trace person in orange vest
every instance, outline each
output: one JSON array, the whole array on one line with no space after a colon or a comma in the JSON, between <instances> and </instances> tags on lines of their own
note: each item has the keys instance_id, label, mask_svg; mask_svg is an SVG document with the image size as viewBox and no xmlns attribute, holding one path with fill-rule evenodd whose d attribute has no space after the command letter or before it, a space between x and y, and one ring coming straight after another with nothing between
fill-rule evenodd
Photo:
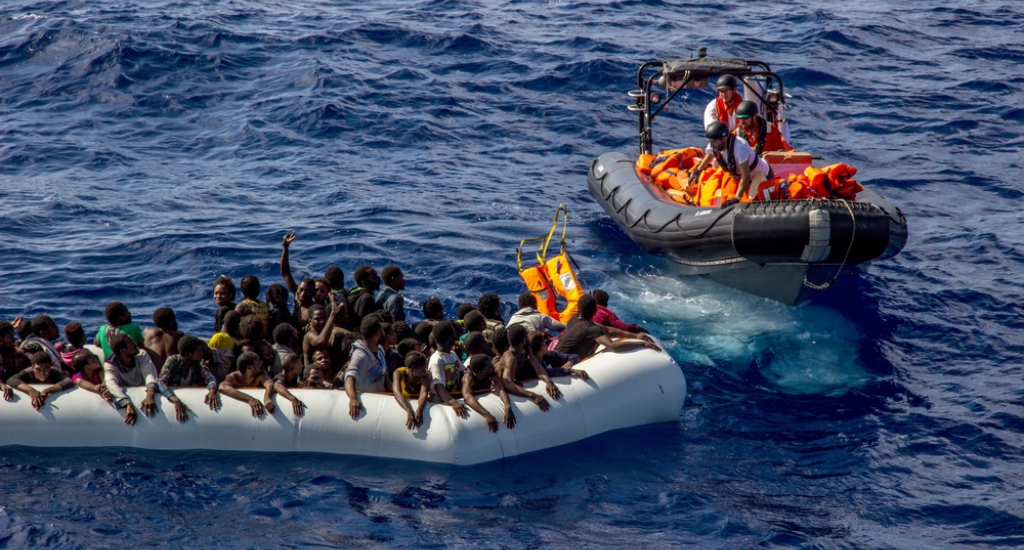
<instances>
[{"instance_id":1,"label":"person in orange vest","mask_svg":"<svg viewBox=\"0 0 1024 550\"><path fill-rule=\"evenodd\" d=\"M719 77L716 86L718 96L708 104L704 113L704 123L705 129L717 120L727 125L729 131L734 130L737 125L735 114L737 108L743 99L738 91L740 81L732 75L726 74Z\"/></svg>"},{"instance_id":2,"label":"person in orange vest","mask_svg":"<svg viewBox=\"0 0 1024 550\"><path fill-rule=\"evenodd\" d=\"M722 209L735 203L749 190L752 180L752 176L756 173L761 181L771 180L774 176L773 172L769 164L763 159L754 154L754 150L743 140L730 133L726 125L718 120L707 127L705 135L709 142L705 156L697 166L690 173L689 180L691 184L696 184L700 177L700 173L713 162L734 178L739 180L735 196L726 200L722 203Z\"/></svg>"},{"instance_id":3,"label":"person in orange vest","mask_svg":"<svg viewBox=\"0 0 1024 550\"><path fill-rule=\"evenodd\" d=\"M746 100L739 104L736 110L737 127L734 132L736 136L742 138L753 148L756 155L760 156L763 152L774 151L793 151L792 147L787 143L774 124L767 121L759 114L757 104L752 101Z\"/></svg>"},{"instance_id":4,"label":"person in orange vest","mask_svg":"<svg viewBox=\"0 0 1024 550\"><path fill-rule=\"evenodd\" d=\"M789 106L781 101L782 95L777 87L771 85L765 92L765 100L766 108L765 119L776 126L787 144L790 140L790 132L788 122L785 111Z\"/></svg>"}]
</instances>

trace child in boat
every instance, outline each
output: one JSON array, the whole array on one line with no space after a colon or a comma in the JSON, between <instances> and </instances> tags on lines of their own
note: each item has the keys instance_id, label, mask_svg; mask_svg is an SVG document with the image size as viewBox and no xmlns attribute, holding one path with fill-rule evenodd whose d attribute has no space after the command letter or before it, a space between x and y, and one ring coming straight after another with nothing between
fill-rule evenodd
<instances>
[{"instance_id":1,"label":"child in boat","mask_svg":"<svg viewBox=\"0 0 1024 550\"><path fill-rule=\"evenodd\" d=\"M432 354L429 361L429 370L431 378L431 391L434 396L434 401L448 403L459 417L468 418L468 412L465 405L457 401L450 392L460 390L460 379L465 369L464 365L456 354L451 352L456 340L455 329L447 322L440 322L432 329L431 336L437 345L437 349Z\"/></svg>"},{"instance_id":2,"label":"child in boat","mask_svg":"<svg viewBox=\"0 0 1024 550\"><path fill-rule=\"evenodd\" d=\"M274 377L275 384L281 384L285 389L302 387L302 375L304 368L301 358L297 355L293 353L289 353L281 359L282 367L282 371Z\"/></svg>"},{"instance_id":3,"label":"child in boat","mask_svg":"<svg viewBox=\"0 0 1024 550\"><path fill-rule=\"evenodd\" d=\"M580 357L576 355L547 350L552 338L548 333L543 331L536 331L529 334L527 346L550 377L575 375L585 381L590 378L584 370L571 368L580 361Z\"/></svg>"},{"instance_id":4,"label":"child in boat","mask_svg":"<svg viewBox=\"0 0 1024 550\"><path fill-rule=\"evenodd\" d=\"M273 283L267 289L265 295L269 310L269 321L268 330L272 331L277 327L283 323L291 324L292 318L292 314L288 307L288 300L289 292L281 283Z\"/></svg>"},{"instance_id":5,"label":"child in boat","mask_svg":"<svg viewBox=\"0 0 1024 550\"><path fill-rule=\"evenodd\" d=\"M232 309L224 314L221 327L222 331L214 334L210 339L208 344L211 349L217 349L234 351L237 341L241 339L240 329L241 315Z\"/></svg>"},{"instance_id":6,"label":"child in boat","mask_svg":"<svg viewBox=\"0 0 1024 550\"><path fill-rule=\"evenodd\" d=\"M260 318L263 327L266 328L269 322L269 309L266 303L258 298L260 293L261 287L259 279L254 275L247 275L241 279L239 286L244 298L242 304L248 306L252 313ZM266 336L262 333L260 337Z\"/></svg>"},{"instance_id":7,"label":"child in boat","mask_svg":"<svg viewBox=\"0 0 1024 550\"><path fill-rule=\"evenodd\" d=\"M84 329L79 322L73 322L66 325L64 333L66 342L56 346L65 364L72 365L72 361L75 354L86 346L87 340Z\"/></svg>"},{"instance_id":8,"label":"child in boat","mask_svg":"<svg viewBox=\"0 0 1024 550\"><path fill-rule=\"evenodd\" d=\"M103 367L98 357L93 353L86 349L76 351L72 359L72 366L76 371L72 378L72 382L79 388L97 394L106 401L110 402L112 398L110 393L103 381Z\"/></svg>"},{"instance_id":9,"label":"child in boat","mask_svg":"<svg viewBox=\"0 0 1024 550\"><path fill-rule=\"evenodd\" d=\"M35 352L32 358L32 366L16 374L7 381L7 385L29 395L32 407L38 411L44 404L47 396L63 391L71 387L73 383L67 375L59 369L53 368L52 359L46 351ZM50 386L38 392L28 384L49 384Z\"/></svg>"},{"instance_id":10,"label":"child in boat","mask_svg":"<svg viewBox=\"0 0 1024 550\"><path fill-rule=\"evenodd\" d=\"M0 387L4 400L9 401L13 400L13 392L5 383L12 376L31 366L31 361L15 344L15 334L16 328L13 323L6 321L0 321Z\"/></svg>"},{"instance_id":11,"label":"child in boat","mask_svg":"<svg viewBox=\"0 0 1024 550\"><path fill-rule=\"evenodd\" d=\"M551 398L556 400L561 397L561 393L542 366L533 353L526 349L528 334L527 328L523 324L511 325L507 330L509 349L504 352L499 359L500 363L498 368L503 378L512 382L520 382L534 378L538 378L545 383L547 393Z\"/></svg>"},{"instance_id":12,"label":"child in boat","mask_svg":"<svg viewBox=\"0 0 1024 550\"><path fill-rule=\"evenodd\" d=\"M392 389L395 397L400 405L407 413L406 427L410 430L420 427L423 421L423 413L428 397L428 389L430 378L427 371L427 359L423 354L417 351L413 351L404 358L405 366L399 368L394 371ZM406 398L417 398L417 407L415 413L408 403Z\"/></svg>"},{"instance_id":13,"label":"child in boat","mask_svg":"<svg viewBox=\"0 0 1024 550\"><path fill-rule=\"evenodd\" d=\"M253 417L258 418L262 416L265 410L270 414L274 414L275 408L271 397L274 392L274 382L266 375L263 362L255 352L244 352L238 357L237 364L238 370L229 374L219 387L220 393L247 403L250 407ZM239 388L254 388L263 387L265 391L263 402L240 391Z\"/></svg>"},{"instance_id":14,"label":"child in boat","mask_svg":"<svg viewBox=\"0 0 1024 550\"><path fill-rule=\"evenodd\" d=\"M498 426L495 417L480 404L475 395L482 392L494 391L498 394L503 406L503 423L512 430L517 422L508 397L509 393L532 400L543 412L549 411L550 405L543 396L530 392L515 384L501 377L493 365L492 359L487 354L478 354L471 357L467 373L462 379L462 391L465 402L471 408L483 416L490 432L497 432Z\"/></svg>"},{"instance_id":15,"label":"child in boat","mask_svg":"<svg viewBox=\"0 0 1024 550\"><path fill-rule=\"evenodd\" d=\"M213 297L218 309L215 315L215 332L220 332L222 328L224 314L228 311L234 310L236 306L235 302L236 294L236 288L231 278L225 275L222 275L215 280L213 287Z\"/></svg>"}]
</instances>

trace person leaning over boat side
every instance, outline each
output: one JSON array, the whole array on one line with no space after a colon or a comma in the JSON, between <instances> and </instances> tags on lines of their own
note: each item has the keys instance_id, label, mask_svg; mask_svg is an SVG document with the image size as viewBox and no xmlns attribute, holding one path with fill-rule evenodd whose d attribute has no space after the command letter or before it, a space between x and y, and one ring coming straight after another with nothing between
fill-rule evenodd
<instances>
[{"instance_id":1,"label":"person leaning over boat side","mask_svg":"<svg viewBox=\"0 0 1024 550\"><path fill-rule=\"evenodd\" d=\"M103 382L103 365L97 356L92 352L86 349L76 351L72 358L72 367L76 370L76 374L72 377L72 381L77 387L90 392L95 393L108 402L112 402L112 397L109 391Z\"/></svg>"},{"instance_id":2,"label":"person leaning over boat side","mask_svg":"<svg viewBox=\"0 0 1024 550\"><path fill-rule=\"evenodd\" d=\"M744 140L753 148L756 155L760 157L763 152L776 151L794 151L774 125L759 115L757 104L748 100L742 101L736 111L736 117L738 126L733 133Z\"/></svg>"},{"instance_id":3,"label":"person leaning over boat side","mask_svg":"<svg viewBox=\"0 0 1024 550\"><path fill-rule=\"evenodd\" d=\"M415 351L408 354L404 359L405 366L400 367L394 372L392 386L393 395L400 405L407 413L407 420L406 425L407 429L412 430L421 426L423 421L423 412L428 398L430 377L427 368L427 359L421 352ZM417 398L417 406L415 412L410 406L406 399Z\"/></svg>"},{"instance_id":4,"label":"person leaning over boat side","mask_svg":"<svg viewBox=\"0 0 1024 550\"><path fill-rule=\"evenodd\" d=\"M717 94L716 98L707 104L704 114L704 127L706 128L716 121L720 121L728 126L729 132L737 127L735 112L742 100L742 97L738 90L740 81L732 75L726 74L719 77L716 84Z\"/></svg>"},{"instance_id":5,"label":"person leaning over boat side","mask_svg":"<svg viewBox=\"0 0 1024 550\"><path fill-rule=\"evenodd\" d=\"M141 327L133 322L131 313L123 303L115 301L108 303L104 310L104 314L107 324L100 327L94 339L94 345L103 349L105 356L112 355L111 340L117 334L122 333L129 334L136 346L143 346L145 341Z\"/></svg>"},{"instance_id":6,"label":"person leaning over boat side","mask_svg":"<svg viewBox=\"0 0 1024 550\"><path fill-rule=\"evenodd\" d=\"M390 265L384 268L381 273L381 278L384 284L384 289L377 298L376 303L382 309L387 311L391 314L393 321L406 321L406 314L404 308L404 298L398 293L405 289L405 281L404 274L398 266Z\"/></svg>"},{"instance_id":7,"label":"person leaning over boat side","mask_svg":"<svg viewBox=\"0 0 1024 550\"><path fill-rule=\"evenodd\" d=\"M464 372L465 368L460 358L452 350L456 340L456 334L451 322L442 322L435 325L431 332L431 336L437 347L430 356L428 366L431 379L429 388L433 396L433 401L439 403L446 403L450 405L456 415L462 418L468 418L468 412L464 404L458 402L450 393L460 388L459 379Z\"/></svg>"},{"instance_id":8,"label":"person leaning over boat side","mask_svg":"<svg viewBox=\"0 0 1024 550\"><path fill-rule=\"evenodd\" d=\"M607 292L601 289L595 289L592 294L597 301L598 306L597 311L592 321L600 325L609 326L633 333L644 333L648 335L649 331L637 324L627 324L620 320L617 315L608 308L610 298Z\"/></svg>"},{"instance_id":9,"label":"person leaning over boat side","mask_svg":"<svg viewBox=\"0 0 1024 550\"><path fill-rule=\"evenodd\" d=\"M537 300L535 295L530 292L523 292L518 298L518 305L519 309L512 315L507 325L509 329L513 326L522 324L529 332L541 330L547 331L555 334L559 333L565 329L566 325L548 315L541 313L537 310Z\"/></svg>"},{"instance_id":10,"label":"person leaning over boat side","mask_svg":"<svg viewBox=\"0 0 1024 550\"><path fill-rule=\"evenodd\" d=\"M130 335L125 332L113 336L110 344L112 353L105 358L104 369L104 380L117 408L126 410L125 423L134 426L137 418L136 408L126 393L125 388L142 386L146 386L146 396L140 404L143 414L148 417L154 416L157 409L154 395L158 389L157 372L148 354L140 350Z\"/></svg>"},{"instance_id":11,"label":"person leaning over boat side","mask_svg":"<svg viewBox=\"0 0 1024 550\"><path fill-rule=\"evenodd\" d=\"M215 317L214 333L222 331L223 315L227 310L222 309L227 308L233 311L236 306L235 300L237 293L236 288L231 278L225 275L222 275L215 280L213 287L213 295L214 301L218 308Z\"/></svg>"},{"instance_id":12,"label":"person leaning over boat side","mask_svg":"<svg viewBox=\"0 0 1024 550\"><path fill-rule=\"evenodd\" d=\"M503 378L512 382L520 382L534 378L542 380L545 384L547 394L553 399L557 400L561 398L561 392L532 352L527 350L527 341L529 332L524 325L514 325L507 328L507 335L509 343L509 349L504 352L500 358L498 368Z\"/></svg>"},{"instance_id":13,"label":"person leaning over boat side","mask_svg":"<svg viewBox=\"0 0 1024 550\"><path fill-rule=\"evenodd\" d=\"M554 377L575 375L583 381L589 380L589 376L584 370L571 368L580 361L580 357L577 355L547 350L552 338L548 333L541 331L536 331L529 334L527 348L535 357L550 377Z\"/></svg>"},{"instance_id":14,"label":"person leaning over boat side","mask_svg":"<svg viewBox=\"0 0 1024 550\"><path fill-rule=\"evenodd\" d=\"M0 321L0 390L4 400L10 401L14 398L11 388L6 385L6 380L25 369L31 367L31 362L27 355L15 346L15 327L10 321Z\"/></svg>"},{"instance_id":15,"label":"person leaning over boat side","mask_svg":"<svg viewBox=\"0 0 1024 550\"><path fill-rule=\"evenodd\" d=\"M216 378L204 360L207 345L201 340L193 336L183 336L177 343L178 354L168 356L161 369L158 380L158 388L162 395L174 404L176 416L179 422L187 422L187 413L190 409L175 395L171 387L192 386L205 386L208 390L204 401L213 412L221 408L221 401L217 391L218 383Z\"/></svg>"},{"instance_id":16,"label":"person leaning over boat side","mask_svg":"<svg viewBox=\"0 0 1024 550\"><path fill-rule=\"evenodd\" d=\"M513 429L516 423L516 419L507 394L519 396L530 400L544 412L549 411L550 405L543 396L526 390L520 386L502 377L494 366L491 357L485 354L478 354L471 357L467 372L461 379L462 391L466 405L483 416L488 428L493 433L498 431L497 420L478 401L475 394L484 391L494 391L498 395L503 407L503 422L508 429Z\"/></svg>"},{"instance_id":17,"label":"person leaning over boat side","mask_svg":"<svg viewBox=\"0 0 1024 550\"><path fill-rule=\"evenodd\" d=\"M597 302L592 294L585 294L578 301L578 313L570 319L566 329L561 336L555 350L562 353L574 354L582 358L592 356L599 345L604 346L607 351L626 351L642 347L660 351L649 335L632 333L615 328L596 324L592 320L597 311Z\"/></svg>"},{"instance_id":18,"label":"person leaning over boat side","mask_svg":"<svg viewBox=\"0 0 1024 550\"><path fill-rule=\"evenodd\" d=\"M705 130L705 135L709 142L705 156L692 170L689 177L689 183L694 184L699 180L700 174L708 165L713 163L716 167L720 167L732 177L739 180L736 196L723 201L721 208L737 203L750 187L754 174L758 174L758 180L765 181L772 179L773 173L769 164L763 159L754 154L754 150L743 140L730 133L727 127L722 122L715 121Z\"/></svg>"},{"instance_id":19,"label":"person leaning over boat side","mask_svg":"<svg viewBox=\"0 0 1024 550\"><path fill-rule=\"evenodd\" d=\"M383 392L385 387L386 361L384 349L380 344L384 337L380 319L376 316L371 315L363 319L360 328L361 338L352 344L352 352L348 367L337 376L343 378L342 383L337 385L342 385L349 399L349 414L354 421L363 407L358 399L357 392Z\"/></svg>"},{"instance_id":20,"label":"person leaning over boat side","mask_svg":"<svg viewBox=\"0 0 1024 550\"><path fill-rule=\"evenodd\" d=\"M179 329L174 311L166 306L155 310L153 314L154 327L149 327L143 330L145 349L149 354L155 365L163 365L168 357L178 352L178 343L183 334Z\"/></svg>"},{"instance_id":21,"label":"person leaning over boat side","mask_svg":"<svg viewBox=\"0 0 1024 550\"><path fill-rule=\"evenodd\" d=\"M53 359L44 351L38 351L32 357L32 366L16 374L6 381L8 385L28 395L34 409L39 410L45 403L46 397L53 394L70 388L73 384L72 380L61 370L53 367ZM49 384L50 386L38 392L28 384Z\"/></svg>"},{"instance_id":22,"label":"person leaning over boat side","mask_svg":"<svg viewBox=\"0 0 1024 550\"><path fill-rule=\"evenodd\" d=\"M33 318L30 324L32 334L22 341L20 348L25 355L30 357L39 351L44 351L49 354L55 367L67 373L74 373L70 366L65 364L55 344L60 335L57 325L48 315L40 315Z\"/></svg>"},{"instance_id":23,"label":"person leaning over boat side","mask_svg":"<svg viewBox=\"0 0 1024 550\"><path fill-rule=\"evenodd\" d=\"M377 272L371 267L367 265L361 265L356 268L354 275L355 282L358 286L350 291L348 299L349 329L353 331L360 331L364 318L380 309L374 298L374 292L379 290L381 282Z\"/></svg>"},{"instance_id":24,"label":"person leaning over boat side","mask_svg":"<svg viewBox=\"0 0 1024 550\"><path fill-rule=\"evenodd\" d=\"M246 403L250 406L253 417L260 418L266 409L267 414L272 414L276 411L271 397L274 392L274 382L266 374L263 363L258 354L251 352L244 352L237 358L237 371L230 373L219 386L220 393ZM240 391L241 388L256 388L263 387L265 391L263 402Z\"/></svg>"}]
</instances>

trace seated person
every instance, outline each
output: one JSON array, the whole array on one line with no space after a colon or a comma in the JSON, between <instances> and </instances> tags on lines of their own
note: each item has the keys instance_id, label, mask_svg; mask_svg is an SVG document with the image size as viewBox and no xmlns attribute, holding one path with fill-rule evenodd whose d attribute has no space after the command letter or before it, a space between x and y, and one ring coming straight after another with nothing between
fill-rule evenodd
<instances>
[{"instance_id":1,"label":"seated person","mask_svg":"<svg viewBox=\"0 0 1024 550\"><path fill-rule=\"evenodd\" d=\"M615 313L608 309L609 300L609 296L607 292L601 289L596 289L592 293L598 304L597 312L594 316L593 321L599 325L610 326L625 331L633 333L649 333L646 329L636 324L627 324L621 321Z\"/></svg>"},{"instance_id":2,"label":"seated person","mask_svg":"<svg viewBox=\"0 0 1024 550\"><path fill-rule=\"evenodd\" d=\"M360 265L355 270L354 277L357 287L350 290L348 299L349 329L354 331L361 330L363 318L381 309L374 300L374 292L379 290L381 282L377 272L371 267L367 265Z\"/></svg>"},{"instance_id":3,"label":"seated person","mask_svg":"<svg viewBox=\"0 0 1024 550\"><path fill-rule=\"evenodd\" d=\"M299 347L300 341L300 336L297 330L288 322L278 324L273 330L272 335L273 343L272 348L278 356L278 361L283 367L285 357L291 355L297 355L294 350Z\"/></svg>"},{"instance_id":4,"label":"seated person","mask_svg":"<svg viewBox=\"0 0 1024 550\"><path fill-rule=\"evenodd\" d=\"M15 344L15 327L13 323L6 321L0 321L0 387L4 400L9 401L13 400L13 391L5 384L6 380L25 369L31 367L31 361Z\"/></svg>"},{"instance_id":5,"label":"seated person","mask_svg":"<svg viewBox=\"0 0 1024 550\"><path fill-rule=\"evenodd\" d=\"M218 309L215 315L215 332L219 332L222 330L223 318L224 313L233 310L236 306L235 300L236 296L236 288L231 278L225 275L222 275L215 280L213 287L213 297Z\"/></svg>"},{"instance_id":6,"label":"seated person","mask_svg":"<svg viewBox=\"0 0 1024 550\"><path fill-rule=\"evenodd\" d=\"M518 302L519 310L514 313L510 319L507 327L510 328L515 325L523 325L526 329L528 333L540 330L548 331L554 334L558 334L566 328L564 324L548 315L541 313L537 310L537 303L536 296L529 292L525 292L519 295Z\"/></svg>"},{"instance_id":7,"label":"seated person","mask_svg":"<svg viewBox=\"0 0 1024 550\"><path fill-rule=\"evenodd\" d=\"M571 367L580 362L580 356L552 351L547 349L552 337L547 333L540 330L529 334L527 347L550 377L575 375L585 382L589 377L585 371Z\"/></svg>"},{"instance_id":8,"label":"seated person","mask_svg":"<svg viewBox=\"0 0 1024 550\"><path fill-rule=\"evenodd\" d=\"M312 363L312 357L314 350L322 350L329 353L331 339L336 318L340 309L333 301L333 295L329 295L331 301L327 309L315 304L309 308L310 319L307 331L303 338L302 345L303 356L307 364Z\"/></svg>"},{"instance_id":9,"label":"seated person","mask_svg":"<svg viewBox=\"0 0 1024 550\"><path fill-rule=\"evenodd\" d=\"M347 303L348 290L346 290L343 270L339 266L332 265L325 270L324 277L330 285L331 291L335 298L336 303Z\"/></svg>"},{"instance_id":10,"label":"seated person","mask_svg":"<svg viewBox=\"0 0 1024 550\"><path fill-rule=\"evenodd\" d=\"M240 328L240 324L242 317L237 311L229 311L223 316L222 331L214 334L209 341L208 346L213 349L217 349L234 351L237 341L241 340Z\"/></svg>"},{"instance_id":11,"label":"seated person","mask_svg":"<svg viewBox=\"0 0 1024 550\"><path fill-rule=\"evenodd\" d=\"M694 185L699 179L701 173L709 164L720 168L738 181L735 196L727 199L722 204L722 209L736 203L747 193L755 179L757 184L772 179L774 175L770 166L765 160L756 155L747 142L734 136L723 123L715 121L706 130L705 135L709 142L705 156L690 173L689 182Z\"/></svg>"},{"instance_id":12,"label":"seated person","mask_svg":"<svg viewBox=\"0 0 1024 550\"><path fill-rule=\"evenodd\" d=\"M593 355L599 345L604 346L609 351L626 351L642 347L660 351L649 335L632 333L594 323L593 318L597 311L597 302L593 295L585 294L578 300L578 313L571 318L554 351L576 355L582 358L586 358Z\"/></svg>"},{"instance_id":13,"label":"seated person","mask_svg":"<svg viewBox=\"0 0 1024 550\"><path fill-rule=\"evenodd\" d=\"M507 329L509 347L499 359L500 364L498 368L502 377L513 382L520 382L534 378L538 378L545 383L547 393L551 398L556 400L561 397L561 393L536 358L534 354L526 349L528 333L524 325L514 325Z\"/></svg>"},{"instance_id":14,"label":"seated person","mask_svg":"<svg viewBox=\"0 0 1024 550\"><path fill-rule=\"evenodd\" d=\"M500 297L496 294L492 293L486 293L479 298L478 303L478 311L485 316L486 327L483 332L485 337L493 340L494 332L501 328L505 328L502 316Z\"/></svg>"},{"instance_id":15,"label":"seated person","mask_svg":"<svg viewBox=\"0 0 1024 550\"><path fill-rule=\"evenodd\" d=\"M386 360L384 349L380 344L384 337L381 322L377 316L369 315L362 320L360 328L361 338L353 343L351 357L348 367L337 376L343 379L341 383L349 400L349 414L354 421L358 416L362 406L357 396L357 392L383 392L385 388Z\"/></svg>"},{"instance_id":16,"label":"seated person","mask_svg":"<svg viewBox=\"0 0 1024 550\"><path fill-rule=\"evenodd\" d=\"M146 349L155 365L163 365L168 356L178 353L178 342L184 333L179 331L175 313L171 308L163 307L155 310L153 314L154 327L144 329L143 334Z\"/></svg>"},{"instance_id":17,"label":"seated person","mask_svg":"<svg viewBox=\"0 0 1024 550\"><path fill-rule=\"evenodd\" d=\"M27 394L30 398L32 407L38 411L44 404L47 396L70 388L74 383L59 369L53 369L52 358L44 351L38 351L32 357L32 366L16 374L7 380L7 385ZM28 384L49 384L50 386L40 391L35 390Z\"/></svg>"},{"instance_id":18,"label":"seated person","mask_svg":"<svg viewBox=\"0 0 1024 550\"><path fill-rule=\"evenodd\" d=\"M435 296L429 298L423 303L422 310L425 320L433 325L444 320L445 314L441 300Z\"/></svg>"},{"instance_id":19,"label":"seated person","mask_svg":"<svg viewBox=\"0 0 1024 550\"><path fill-rule=\"evenodd\" d=\"M274 392L274 383L265 373L263 362L255 352L244 352L237 358L237 371L230 373L223 382L219 384L219 389L222 394L247 403L250 407L253 417L258 418L262 417L265 409L270 414L274 414L275 408L271 397ZM263 387L265 391L263 402L240 391L241 388L256 388Z\"/></svg>"},{"instance_id":20,"label":"seated person","mask_svg":"<svg viewBox=\"0 0 1024 550\"><path fill-rule=\"evenodd\" d=\"M487 328L486 318L479 311L473 310L467 313L467 314L463 321L463 330L466 332L460 336L459 341L462 344L469 333L475 332L479 332L483 333Z\"/></svg>"},{"instance_id":21,"label":"seated person","mask_svg":"<svg viewBox=\"0 0 1024 550\"><path fill-rule=\"evenodd\" d=\"M283 323L291 324L292 320L292 313L288 306L288 300L289 292L281 283L274 283L269 286L265 294L266 300L269 310L269 321L268 330L273 330Z\"/></svg>"},{"instance_id":22,"label":"seated person","mask_svg":"<svg viewBox=\"0 0 1024 550\"><path fill-rule=\"evenodd\" d=\"M240 282L240 289L243 295L243 300L240 305L244 304L252 311L250 312L260 318L263 327L266 328L269 322L269 306L263 301L258 299L261 289L260 280L254 275L246 275ZM267 336L264 334L260 334L261 338Z\"/></svg>"},{"instance_id":23,"label":"seated person","mask_svg":"<svg viewBox=\"0 0 1024 550\"><path fill-rule=\"evenodd\" d=\"M297 388L302 387L304 366L300 357L293 353L285 355L281 360L282 364L282 371L274 377L275 384L282 384L285 389Z\"/></svg>"},{"instance_id":24,"label":"seated person","mask_svg":"<svg viewBox=\"0 0 1024 550\"><path fill-rule=\"evenodd\" d=\"M77 387L90 392L95 393L108 402L112 402L112 397L103 380L103 367L98 357L93 353L86 349L76 351L72 359L72 367L76 370L76 374L72 377L72 381Z\"/></svg>"},{"instance_id":25,"label":"seated person","mask_svg":"<svg viewBox=\"0 0 1024 550\"><path fill-rule=\"evenodd\" d=\"M428 397L428 389L430 378L427 371L427 359L421 352L413 351L406 356L404 360L405 366L400 367L394 372L392 389L395 397L399 404L407 413L406 427L410 430L420 427L423 421L423 413ZM417 398L417 407L415 413L407 402L407 398Z\"/></svg>"},{"instance_id":26,"label":"seated person","mask_svg":"<svg viewBox=\"0 0 1024 550\"><path fill-rule=\"evenodd\" d=\"M508 395L509 393L529 399L533 402L543 411L549 410L550 405L543 396L530 392L500 376L497 372L490 357L485 354L478 354L471 357L467 374L461 380L463 397L468 406L482 415L491 432L497 432L498 426L496 419L477 400L475 394L484 391L496 391L503 405L503 423L510 429L514 428L516 421Z\"/></svg>"},{"instance_id":27,"label":"seated person","mask_svg":"<svg viewBox=\"0 0 1024 550\"><path fill-rule=\"evenodd\" d=\"M760 156L763 152L776 151L793 151L792 147L788 144L774 124L767 121L759 114L757 104L748 100L742 101L736 111L737 127L734 132L736 136L744 140L754 149L755 155Z\"/></svg>"},{"instance_id":28,"label":"seated person","mask_svg":"<svg viewBox=\"0 0 1024 550\"><path fill-rule=\"evenodd\" d=\"M448 403L459 417L468 418L468 412L465 406L454 398L450 392L460 390L460 378L465 370L463 364L457 355L452 351L456 338L454 329L449 322L441 322L434 326L431 335L438 347L430 357L428 367L431 379L430 388L434 401Z\"/></svg>"},{"instance_id":29,"label":"seated person","mask_svg":"<svg viewBox=\"0 0 1024 550\"><path fill-rule=\"evenodd\" d=\"M55 344L60 335L59 330L53 319L46 315L40 315L33 318L30 324L31 335L22 340L20 349L28 358L40 351L45 351L51 357L52 365L68 374L73 373L70 365L65 364Z\"/></svg>"},{"instance_id":30,"label":"seated person","mask_svg":"<svg viewBox=\"0 0 1024 550\"><path fill-rule=\"evenodd\" d=\"M337 373L329 352L319 349L313 352L312 363L306 367L306 372L315 367L321 370L326 380L335 380L338 373Z\"/></svg>"},{"instance_id":31,"label":"seated person","mask_svg":"<svg viewBox=\"0 0 1024 550\"><path fill-rule=\"evenodd\" d=\"M143 413L148 417L154 416L157 410L155 396L158 389L157 371L148 354L140 350L131 335L126 333L120 333L112 336L110 343L112 353L106 356L104 366L104 380L117 408L126 410L125 423L134 426L137 418L136 409L124 388L146 386L146 396L140 404Z\"/></svg>"},{"instance_id":32,"label":"seated person","mask_svg":"<svg viewBox=\"0 0 1024 550\"><path fill-rule=\"evenodd\" d=\"M103 312L108 324L101 325L94 339L94 345L103 349L105 357L112 355L111 340L117 334L122 333L129 334L136 346L142 346L146 343L141 328L132 321L132 316L128 309L123 303L114 301L108 304Z\"/></svg>"},{"instance_id":33,"label":"seated person","mask_svg":"<svg viewBox=\"0 0 1024 550\"><path fill-rule=\"evenodd\" d=\"M461 358L464 362L474 355L484 353L491 355L491 349L490 344L480 331L474 331L467 334L462 342L462 356Z\"/></svg>"},{"instance_id":34,"label":"seated person","mask_svg":"<svg viewBox=\"0 0 1024 550\"><path fill-rule=\"evenodd\" d=\"M376 302L381 309L389 312L394 321L406 321L406 314L404 308L404 298L398 293L405 289L405 281L403 271L397 266L393 265L389 265L382 270L381 275L384 285L384 289L377 298Z\"/></svg>"},{"instance_id":35,"label":"seated person","mask_svg":"<svg viewBox=\"0 0 1024 550\"><path fill-rule=\"evenodd\" d=\"M72 360L75 353L85 348L87 344L87 338L84 329L80 323L73 322L66 325L64 332L66 342L56 345L57 348L61 355L62 361L68 365L72 365Z\"/></svg>"},{"instance_id":36,"label":"seated person","mask_svg":"<svg viewBox=\"0 0 1024 550\"><path fill-rule=\"evenodd\" d=\"M476 306L469 302L465 302L458 306L456 312L458 323L463 324L464 329L464 321L469 312L476 310Z\"/></svg>"},{"instance_id":37,"label":"seated person","mask_svg":"<svg viewBox=\"0 0 1024 550\"><path fill-rule=\"evenodd\" d=\"M187 413L190 409L178 398L170 388L175 387L206 387L208 391L204 401L211 410L217 410L221 407L221 403L217 388L218 382L205 360L206 344L201 340L193 336L184 336L178 341L177 348L178 353L167 357L161 369L158 380L159 384L158 388L162 395L174 404L176 416L179 422L187 421Z\"/></svg>"},{"instance_id":38,"label":"seated person","mask_svg":"<svg viewBox=\"0 0 1024 550\"><path fill-rule=\"evenodd\" d=\"M506 327L500 327L494 332L490 341L492 350L496 359L500 360L504 353L508 350L510 346Z\"/></svg>"}]
</instances>

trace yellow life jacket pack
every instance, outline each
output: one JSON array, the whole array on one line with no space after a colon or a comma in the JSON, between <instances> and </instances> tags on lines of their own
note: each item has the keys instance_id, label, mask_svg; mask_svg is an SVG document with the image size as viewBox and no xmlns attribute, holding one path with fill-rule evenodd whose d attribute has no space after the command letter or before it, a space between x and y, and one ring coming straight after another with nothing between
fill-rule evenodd
<instances>
[{"instance_id":1,"label":"yellow life jacket pack","mask_svg":"<svg viewBox=\"0 0 1024 550\"><path fill-rule=\"evenodd\" d=\"M578 300L586 293L571 266L572 260L565 248L567 229L567 207L561 203L556 211L553 224L548 235L535 238L522 240L517 251L517 261L520 275L530 292L537 298L537 310L565 324L576 313ZM536 254L538 265L527 267L523 266L522 256L524 244L532 242L541 242ZM548 249L558 224L560 214L563 222L562 234L559 253L551 258L547 257ZM567 302L563 310L558 310L558 297L562 297Z\"/></svg>"}]
</instances>

